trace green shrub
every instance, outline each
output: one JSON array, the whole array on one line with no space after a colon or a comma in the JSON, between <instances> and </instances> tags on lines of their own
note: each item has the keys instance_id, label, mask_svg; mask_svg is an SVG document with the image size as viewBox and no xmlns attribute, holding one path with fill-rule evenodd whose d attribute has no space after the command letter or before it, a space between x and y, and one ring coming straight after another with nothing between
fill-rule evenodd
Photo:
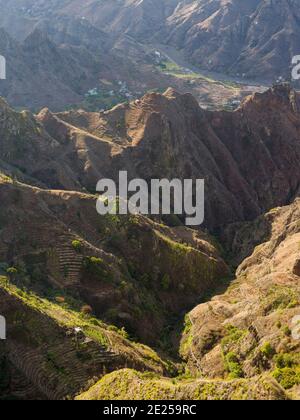
<instances>
[{"instance_id":1,"label":"green shrub","mask_svg":"<svg viewBox=\"0 0 300 420\"><path fill-rule=\"evenodd\" d=\"M271 313L277 310L289 309L299 305L299 298L297 294L294 290L289 287L281 286L273 286L269 291L265 301L266 306L265 307L266 314Z\"/></svg>"},{"instance_id":2,"label":"green shrub","mask_svg":"<svg viewBox=\"0 0 300 420\"><path fill-rule=\"evenodd\" d=\"M233 352L229 352L225 357L226 367L229 373L229 379L236 379L244 377L244 373L241 365L237 355Z\"/></svg>"},{"instance_id":3,"label":"green shrub","mask_svg":"<svg viewBox=\"0 0 300 420\"><path fill-rule=\"evenodd\" d=\"M101 278L102 279L110 283L113 279L112 275L107 269L105 263L102 258L94 257L85 257L83 261L83 265L86 271L91 274Z\"/></svg>"},{"instance_id":4,"label":"green shrub","mask_svg":"<svg viewBox=\"0 0 300 420\"><path fill-rule=\"evenodd\" d=\"M273 377L286 389L290 389L296 385L300 385L300 371L293 368L287 367L281 369L279 368L275 369L273 373Z\"/></svg>"},{"instance_id":5,"label":"green shrub","mask_svg":"<svg viewBox=\"0 0 300 420\"><path fill-rule=\"evenodd\" d=\"M225 327L227 331L225 336L222 340L221 342L222 348L224 353L228 353L231 349L234 344L238 343L247 335L248 331L246 330L242 330L238 328L231 325L229 325Z\"/></svg>"},{"instance_id":6,"label":"green shrub","mask_svg":"<svg viewBox=\"0 0 300 420\"><path fill-rule=\"evenodd\" d=\"M276 353L275 349L273 347L270 342L265 342L261 348L260 347L260 352L268 359L272 359L273 357Z\"/></svg>"},{"instance_id":7,"label":"green shrub","mask_svg":"<svg viewBox=\"0 0 300 420\"><path fill-rule=\"evenodd\" d=\"M291 331L289 327L288 326L284 326L282 330L285 336L290 337L291 335Z\"/></svg>"},{"instance_id":8,"label":"green shrub","mask_svg":"<svg viewBox=\"0 0 300 420\"><path fill-rule=\"evenodd\" d=\"M72 241L72 245L73 249L77 251L78 252L80 252L82 249L82 245L81 241L77 240L73 240L75 241Z\"/></svg>"},{"instance_id":9,"label":"green shrub","mask_svg":"<svg viewBox=\"0 0 300 420\"><path fill-rule=\"evenodd\" d=\"M118 329L118 332L123 338L128 339L129 339L129 335L123 326L121 329Z\"/></svg>"},{"instance_id":10,"label":"green shrub","mask_svg":"<svg viewBox=\"0 0 300 420\"><path fill-rule=\"evenodd\" d=\"M183 334L189 334L191 331L193 326L190 318L189 314L187 314L185 315L184 324L184 330Z\"/></svg>"},{"instance_id":11,"label":"green shrub","mask_svg":"<svg viewBox=\"0 0 300 420\"><path fill-rule=\"evenodd\" d=\"M288 354L280 354L275 357L275 360L277 368L281 369L284 368L291 368L295 363L292 355Z\"/></svg>"}]
</instances>

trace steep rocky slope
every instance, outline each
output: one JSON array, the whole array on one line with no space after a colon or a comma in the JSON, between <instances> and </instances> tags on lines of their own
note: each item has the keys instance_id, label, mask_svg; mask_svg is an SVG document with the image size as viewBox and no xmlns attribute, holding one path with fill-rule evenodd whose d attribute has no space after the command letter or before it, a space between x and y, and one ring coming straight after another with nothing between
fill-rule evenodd
<instances>
[{"instance_id":1,"label":"steep rocky slope","mask_svg":"<svg viewBox=\"0 0 300 420\"><path fill-rule=\"evenodd\" d=\"M0 261L10 266L19 267L19 281L40 293L46 293L51 288L68 290L92 306L93 311L98 317L123 326L133 335L149 343L157 343L162 337L161 331L171 323L183 311L197 303L210 289L217 287L222 280L228 278L229 270L210 241L209 237L183 227L175 228L164 227L145 218L132 216L128 217L99 216L96 211L96 196L64 191L47 191L22 185L3 178L0 184L1 200L6 203L6 207L1 209L1 240ZM13 220L19 220L16 227Z\"/></svg>"},{"instance_id":2,"label":"steep rocky slope","mask_svg":"<svg viewBox=\"0 0 300 420\"><path fill-rule=\"evenodd\" d=\"M169 60L161 55L159 59L154 48L139 43L129 36L117 36L102 32L85 20L64 16L53 21L48 19L40 21L25 39L18 42L0 27L0 51L7 61L7 79L0 81L0 95L6 98L12 106L38 111L45 106L55 111L73 108L91 110L109 109L116 104L140 97L147 91L163 91L169 86L174 86L178 91L193 93L200 102L214 109L231 107L247 94L257 88L214 81L199 74L188 75L183 68L175 67L179 73L166 71L164 62Z\"/></svg>"},{"instance_id":3,"label":"steep rocky slope","mask_svg":"<svg viewBox=\"0 0 300 420\"><path fill-rule=\"evenodd\" d=\"M232 0L228 1L218 0L185 1L167 20L166 30L169 35L167 42L183 49L186 55L195 63L207 69L228 73L252 79L275 80L280 76L290 78L290 72L292 57L298 54L298 48L300 36L299 15L299 1L273 0L262 1L258 0Z\"/></svg>"},{"instance_id":4,"label":"steep rocky slope","mask_svg":"<svg viewBox=\"0 0 300 420\"><path fill-rule=\"evenodd\" d=\"M300 395L299 322L300 300L299 277L300 200L298 199L289 206L275 209L251 223L236 225L231 228L234 232L232 246L235 254L248 254L259 238L261 244L255 248L251 256L245 259L236 272L237 278L232 283L225 294L216 296L208 302L198 306L186 316L180 348L181 354L188 364L188 378L178 378L171 380L156 374L146 375L130 370L123 370L107 375L88 391L78 396L77 400L127 399L133 390L136 399L173 399L220 400L251 399L270 400L299 399Z\"/></svg>"},{"instance_id":5,"label":"steep rocky slope","mask_svg":"<svg viewBox=\"0 0 300 420\"><path fill-rule=\"evenodd\" d=\"M237 270L237 277L225 294L215 297L209 302L195 308L186 318L186 327L181 345L181 352L188 361L191 369L211 378L230 377L242 377L249 378L268 371L287 389L299 397L300 374L299 367L299 325L297 328L297 318L299 321L300 301L299 276L300 202L298 198L294 203L286 207L274 209L253 223L241 227L237 232L233 241L236 252L242 252L250 246L252 237L252 244L256 242L257 234L261 235L260 245L255 248L251 256L245 259Z\"/></svg>"},{"instance_id":6,"label":"steep rocky slope","mask_svg":"<svg viewBox=\"0 0 300 420\"><path fill-rule=\"evenodd\" d=\"M0 179L0 197L5 206L0 209L0 271L3 275L0 282L0 307L8 326L6 343L1 342L0 355L0 398L59 399L72 398L82 390L87 389L105 373L129 367L142 371L153 371L159 374L174 375L176 368L172 363L161 360L155 352L146 346L130 342L124 328L139 341L151 343L165 354L170 354L170 329L184 311L196 304L210 290L222 285L229 274L229 270L208 236L183 227L169 228L140 217L100 217L96 211L96 196L73 192L43 190L19 183L1 174ZM109 326L100 320L116 324L120 328Z\"/></svg>"}]
</instances>

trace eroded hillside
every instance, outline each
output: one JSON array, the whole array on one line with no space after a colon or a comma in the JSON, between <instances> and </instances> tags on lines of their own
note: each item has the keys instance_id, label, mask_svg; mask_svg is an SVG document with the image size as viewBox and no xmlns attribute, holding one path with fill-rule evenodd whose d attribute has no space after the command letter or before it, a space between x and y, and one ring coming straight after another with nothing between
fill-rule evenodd
<instances>
[{"instance_id":1,"label":"eroded hillside","mask_svg":"<svg viewBox=\"0 0 300 420\"><path fill-rule=\"evenodd\" d=\"M96 197L73 192L40 190L3 179L0 186L2 200L6 203L6 207L1 209L1 261L7 262L7 266L19 266L19 282L42 293L52 288L68 290L92 306L94 313L101 318L123 325L135 336L147 342L157 342L163 328L167 326L177 314L197 303L197 299L229 276L229 270L210 241L208 236L182 227L170 228L160 225L142 217L99 216L96 211Z\"/></svg>"},{"instance_id":2,"label":"eroded hillside","mask_svg":"<svg viewBox=\"0 0 300 420\"><path fill-rule=\"evenodd\" d=\"M289 206L275 209L254 222L235 228L235 246L249 249L249 232L257 232L264 225L264 242L253 250L253 254L241 264L236 273L237 277L231 284L225 294L218 295L209 301L198 306L186 316L180 348L181 355L187 362L189 375L170 380L155 374L150 376L131 370L123 370L107 375L87 392L78 396L78 400L118 399L127 398L134 389L135 399L196 399L205 400L264 399L268 400L299 399L300 374L299 365L299 313L300 307L299 270L300 200L298 199Z\"/></svg>"},{"instance_id":3,"label":"eroded hillside","mask_svg":"<svg viewBox=\"0 0 300 420\"><path fill-rule=\"evenodd\" d=\"M249 233L261 232L264 224L264 237L261 244L255 248L251 256L245 259L237 270L237 277L225 294L215 297L211 301L197 307L186 317L186 327L181 345L181 353L188 361L190 368L212 378L229 377L242 377L249 378L265 372L270 372L282 386L299 396L300 371L299 366L299 326L298 326L300 299L299 278L300 200L298 199L289 206L275 209L251 224L242 227L235 239L239 250L249 246Z\"/></svg>"}]
</instances>

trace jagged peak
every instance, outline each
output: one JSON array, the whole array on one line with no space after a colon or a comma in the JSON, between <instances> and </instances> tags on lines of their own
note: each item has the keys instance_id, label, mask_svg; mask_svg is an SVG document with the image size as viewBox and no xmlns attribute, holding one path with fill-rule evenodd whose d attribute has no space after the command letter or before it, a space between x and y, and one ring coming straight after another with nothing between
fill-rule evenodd
<instances>
[{"instance_id":1,"label":"jagged peak","mask_svg":"<svg viewBox=\"0 0 300 420\"><path fill-rule=\"evenodd\" d=\"M46 125L55 121L57 121L60 119L52 112L51 112L49 108L45 107L36 115L36 120L41 123Z\"/></svg>"},{"instance_id":2,"label":"jagged peak","mask_svg":"<svg viewBox=\"0 0 300 420\"><path fill-rule=\"evenodd\" d=\"M280 84L276 84L264 92L262 93L256 93L245 98L242 103L240 108L246 108L253 105L266 105L279 104L290 107L293 111L297 112L300 108L300 102L298 93L295 91L289 83L284 83Z\"/></svg>"},{"instance_id":3,"label":"jagged peak","mask_svg":"<svg viewBox=\"0 0 300 420\"><path fill-rule=\"evenodd\" d=\"M173 87L169 87L163 94L164 97L165 95L165 97L173 99L174 98L178 98L179 96L183 96L177 91Z\"/></svg>"},{"instance_id":4,"label":"jagged peak","mask_svg":"<svg viewBox=\"0 0 300 420\"><path fill-rule=\"evenodd\" d=\"M50 112L49 108L46 107L44 108L38 113L37 117L39 118L43 118L52 117L53 115L51 111Z\"/></svg>"}]
</instances>

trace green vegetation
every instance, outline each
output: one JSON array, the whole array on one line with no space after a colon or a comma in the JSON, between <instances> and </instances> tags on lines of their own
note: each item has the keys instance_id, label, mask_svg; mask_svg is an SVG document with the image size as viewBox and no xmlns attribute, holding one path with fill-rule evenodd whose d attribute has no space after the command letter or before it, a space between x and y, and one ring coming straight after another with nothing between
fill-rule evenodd
<instances>
[{"instance_id":1,"label":"green vegetation","mask_svg":"<svg viewBox=\"0 0 300 420\"><path fill-rule=\"evenodd\" d=\"M194 337L193 336L192 329L193 325L189 315L188 313L185 317L184 324L184 330L182 335L182 339L180 345L180 354L184 357L186 357L190 351L191 347L192 346Z\"/></svg>"},{"instance_id":2,"label":"green vegetation","mask_svg":"<svg viewBox=\"0 0 300 420\"><path fill-rule=\"evenodd\" d=\"M265 313L268 314L274 312L278 310L290 309L300 305L299 297L296 291L290 287L284 286L274 285L269 291L263 303L264 303Z\"/></svg>"},{"instance_id":3,"label":"green vegetation","mask_svg":"<svg viewBox=\"0 0 300 420\"><path fill-rule=\"evenodd\" d=\"M278 369L278 368L274 370L273 375L274 378L281 384L284 389L290 389L297 385L300 385L300 368L290 368L286 368Z\"/></svg>"},{"instance_id":4,"label":"green vegetation","mask_svg":"<svg viewBox=\"0 0 300 420\"><path fill-rule=\"evenodd\" d=\"M80 252L82 249L82 242L78 240L74 240L73 242L72 240L72 245L73 249L77 251L78 252Z\"/></svg>"},{"instance_id":5,"label":"green vegetation","mask_svg":"<svg viewBox=\"0 0 300 420\"><path fill-rule=\"evenodd\" d=\"M287 353L283 353L275 356L276 368L272 374L275 379L286 389L290 389L295 386L300 385L300 355L298 354Z\"/></svg>"},{"instance_id":6,"label":"green vegetation","mask_svg":"<svg viewBox=\"0 0 300 420\"><path fill-rule=\"evenodd\" d=\"M291 331L289 327L288 326L284 326L282 329L283 334L288 337L290 337L292 332Z\"/></svg>"},{"instance_id":7,"label":"green vegetation","mask_svg":"<svg viewBox=\"0 0 300 420\"><path fill-rule=\"evenodd\" d=\"M294 357L292 354L288 354L282 353L275 356L275 360L277 368L281 369L286 367L290 368L296 364L295 361Z\"/></svg>"},{"instance_id":8,"label":"green vegetation","mask_svg":"<svg viewBox=\"0 0 300 420\"><path fill-rule=\"evenodd\" d=\"M223 353L225 368L229 374L227 379L232 379L243 378L244 374L241 362L235 350L237 349L240 343L248 334L248 330L242 330L232 325L226 325L226 334L221 341L221 345Z\"/></svg>"},{"instance_id":9,"label":"green vegetation","mask_svg":"<svg viewBox=\"0 0 300 420\"><path fill-rule=\"evenodd\" d=\"M273 347L270 342L265 342L260 349L261 354L262 354L268 359L272 359L276 353L275 349Z\"/></svg>"},{"instance_id":10,"label":"green vegetation","mask_svg":"<svg viewBox=\"0 0 300 420\"><path fill-rule=\"evenodd\" d=\"M174 62L172 61L164 60L164 61L160 63L157 67L158 69L164 73L174 76L178 78L187 79L200 79L206 81L210 83L217 83L216 81L210 78L206 77L199 73L188 71Z\"/></svg>"},{"instance_id":11,"label":"green vegetation","mask_svg":"<svg viewBox=\"0 0 300 420\"><path fill-rule=\"evenodd\" d=\"M111 96L109 92L103 91L95 95L91 96L87 96L83 101L78 104L73 104L64 108L67 110L78 109L82 109L89 112L96 112L103 109L108 110L121 103L127 100L125 97L117 94Z\"/></svg>"},{"instance_id":12,"label":"green vegetation","mask_svg":"<svg viewBox=\"0 0 300 420\"><path fill-rule=\"evenodd\" d=\"M286 399L286 395L267 377L262 377L256 378L252 381L241 379L230 381L217 380L213 381L192 380L190 379L174 380L147 373L141 373L134 370L127 369L123 369L105 376L95 385L86 392L77 397L78 400L120 400L124 399L145 400L212 400L259 399L263 392L265 396L269 400Z\"/></svg>"},{"instance_id":13,"label":"green vegetation","mask_svg":"<svg viewBox=\"0 0 300 420\"><path fill-rule=\"evenodd\" d=\"M0 182L7 183L12 183L13 181L14 180L10 177L2 173L0 173Z\"/></svg>"},{"instance_id":14,"label":"green vegetation","mask_svg":"<svg viewBox=\"0 0 300 420\"><path fill-rule=\"evenodd\" d=\"M87 273L94 276L98 277L99 279L110 283L111 282L113 281L113 276L109 268L105 263L103 259L98 257L85 257L83 261L83 266Z\"/></svg>"},{"instance_id":15,"label":"green vegetation","mask_svg":"<svg viewBox=\"0 0 300 420\"><path fill-rule=\"evenodd\" d=\"M2 276L0 279L0 287L8 293L23 302L28 307L42 314L45 314L56 321L61 326L69 328L81 328L86 335L93 339L97 336L97 340L101 344L105 343L108 344L108 342L104 328L105 324L101 324L101 327L94 325L91 318L85 316L86 315L74 310L66 309L65 302L61 305L57 303L52 302L45 298L41 298L33 292L29 292L25 289L23 290L12 284L7 284L6 278Z\"/></svg>"},{"instance_id":16,"label":"green vegetation","mask_svg":"<svg viewBox=\"0 0 300 420\"><path fill-rule=\"evenodd\" d=\"M166 59L156 66L158 70L164 73L181 79L192 80L199 80L204 81L211 84L215 84L227 87L235 90L239 89L239 85L236 83L228 81L224 82L219 81L211 78L200 73L194 71L190 71L186 69L174 62Z\"/></svg>"},{"instance_id":17,"label":"green vegetation","mask_svg":"<svg viewBox=\"0 0 300 420\"><path fill-rule=\"evenodd\" d=\"M67 303L75 299L64 296L52 295L51 301L25 289L21 289L15 285L8 283L6 277L0 275L0 288L10 296L20 302L20 310L15 310L11 321L14 325L14 329L10 333L15 335L17 340L24 340L26 343L31 342L33 346L38 346L58 336L56 326L61 327L64 336L67 330L72 331L79 330L83 336L88 338L104 347L121 354L129 360L134 360L142 366L147 366L149 370L154 369L167 371L169 365L161 360L155 351L145 345L137 344L128 340L128 335L124 328L120 329L112 325L108 325L91 315L92 308L88 305L80 306L80 302L76 302L76 309L71 309ZM84 349L81 343L77 343L80 354ZM48 357L49 365L54 361L53 354ZM48 323L50 328L43 329L44 322ZM54 368L53 362L52 366L55 370L60 369L59 364ZM83 353L79 357L85 357ZM89 309L83 311L83 308Z\"/></svg>"},{"instance_id":18,"label":"green vegetation","mask_svg":"<svg viewBox=\"0 0 300 420\"><path fill-rule=\"evenodd\" d=\"M176 252L178 254L184 255L189 253L194 250L192 247L186 244L177 242L168 237L159 231L156 230L155 232L158 237L162 240L170 247L172 251Z\"/></svg>"},{"instance_id":19,"label":"green vegetation","mask_svg":"<svg viewBox=\"0 0 300 420\"><path fill-rule=\"evenodd\" d=\"M231 325L227 325L229 326L226 326L226 334L222 340L221 343L223 351L226 355L231 350L232 346L233 346L238 343L248 334L248 330L242 330L238 328Z\"/></svg>"}]
</instances>

